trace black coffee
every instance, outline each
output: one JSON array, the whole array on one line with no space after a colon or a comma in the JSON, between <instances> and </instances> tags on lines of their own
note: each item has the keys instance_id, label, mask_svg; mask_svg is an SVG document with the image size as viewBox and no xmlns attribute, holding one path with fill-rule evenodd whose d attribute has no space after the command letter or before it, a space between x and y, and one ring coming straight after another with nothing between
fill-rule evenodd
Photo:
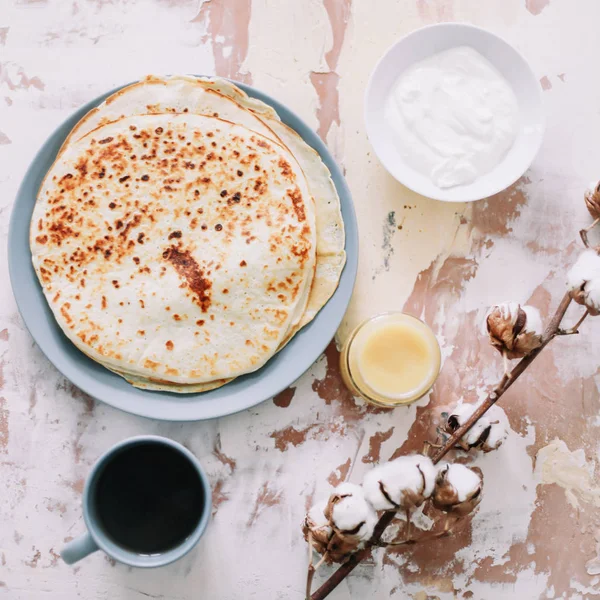
<instances>
[{"instance_id":1,"label":"black coffee","mask_svg":"<svg viewBox=\"0 0 600 600\"><path fill-rule=\"evenodd\" d=\"M161 443L145 442L121 451L113 457L100 474L96 488L95 501L97 516L106 534L118 545L128 550L142 554L156 554L165 552L179 545L193 532L200 520L203 511L205 499L198 473L188 459L175 449Z\"/></svg>"}]
</instances>

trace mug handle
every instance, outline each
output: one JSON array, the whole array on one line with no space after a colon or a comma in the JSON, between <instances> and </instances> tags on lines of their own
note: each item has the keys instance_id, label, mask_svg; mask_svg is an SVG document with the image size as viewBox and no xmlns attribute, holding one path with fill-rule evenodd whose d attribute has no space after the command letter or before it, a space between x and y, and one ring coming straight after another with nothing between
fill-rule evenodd
<instances>
[{"instance_id":1,"label":"mug handle","mask_svg":"<svg viewBox=\"0 0 600 600\"><path fill-rule=\"evenodd\" d=\"M88 531L77 538L71 541L61 550L60 554L65 563L69 565L73 564L99 549L99 548Z\"/></svg>"}]
</instances>

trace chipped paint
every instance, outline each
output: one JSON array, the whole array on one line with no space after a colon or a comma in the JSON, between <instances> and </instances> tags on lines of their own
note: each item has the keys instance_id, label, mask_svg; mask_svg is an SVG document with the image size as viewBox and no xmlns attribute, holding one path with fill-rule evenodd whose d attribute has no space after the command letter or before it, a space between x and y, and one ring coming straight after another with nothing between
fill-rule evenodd
<instances>
[{"instance_id":1,"label":"chipped paint","mask_svg":"<svg viewBox=\"0 0 600 600\"><path fill-rule=\"evenodd\" d=\"M291 387L284 390L278 394L273 398L273 403L277 406L281 408L287 408L291 403L294 397L296 389L295 387Z\"/></svg>"},{"instance_id":2,"label":"chipped paint","mask_svg":"<svg viewBox=\"0 0 600 600\"><path fill-rule=\"evenodd\" d=\"M396 211L390 211L385 218L382 230L382 242L381 246L382 254L382 265L374 273L372 278L374 279L383 271L390 271L390 262L394 253L393 238L398 230L396 220Z\"/></svg>"},{"instance_id":3,"label":"chipped paint","mask_svg":"<svg viewBox=\"0 0 600 600\"><path fill-rule=\"evenodd\" d=\"M536 457L536 474L541 484L556 484L564 489L567 501L574 508L581 508L581 502L588 503L600 508L600 488L594 484L594 466L588 463L583 449L571 451L563 440L555 439L538 451Z\"/></svg>"},{"instance_id":4,"label":"chipped paint","mask_svg":"<svg viewBox=\"0 0 600 600\"><path fill-rule=\"evenodd\" d=\"M318 133L323 140L327 140L329 132L333 124L340 126L339 107L339 93L338 89L339 75L336 70L340 54L348 26L351 13L351 0L323 0L323 4L326 10L331 27L331 47L325 54L325 58L329 71L325 72L312 71L309 76L318 96L317 118L319 122Z\"/></svg>"},{"instance_id":5,"label":"chipped paint","mask_svg":"<svg viewBox=\"0 0 600 600\"><path fill-rule=\"evenodd\" d=\"M550 4L550 0L525 0L525 5L528 11L532 14L537 16Z\"/></svg>"},{"instance_id":6,"label":"chipped paint","mask_svg":"<svg viewBox=\"0 0 600 600\"><path fill-rule=\"evenodd\" d=\"M249 528L253 527L256 522L265 510L280 504L282 497L282 490L273 489L267 481L262 486L258 492L255 501L255 503L246 526Z\"/></svg>"},{"instance_id":7,"label":"chipped paint","mask_svg":"<svg viewBox=\"0 0 600 600\"><path fill-rule=\"evenodd\" d=\"M347 461L339 465L329 476L327 480L333 487L337 487L341 483L347 479L350 470L352 459L348 457Z\"/></svg>"},{"instance_id":8,"label":"chipped paint","mask_svg":"<svg viewBox=\"0 0 600 600\"><path fill-rule=\"evenodd\" d=\"M395 429L393 427L384 432L377 432L370 436L369 443L369 452L361 458L362 462L367 464L370 463L377 463L380 459L382 444L391 438Z\"/></svg>"},{"instance_id":9,"label":"chipped paint","mask_svg":"<svg viewBox=\"0 0 600 600\"><path fill-rule=\"evenodd\" d=\"M9 411L7 407L7 402L6 398L0 397L0 452L8 453L9 435ZM0 389L2 388L1 369L0 371Z\"/></svg>"},{"instance_id":10,"label":"chipped paint","mask_svg":"<svg viewBox=\"0 0 600 600\"><path fill-rule=\"evenodd\" d=\"M237 461L233 458L228 456L223 452L221 443L221 439L220 435L217 435L214 448L213 453L217 460L229 468L231 475L235 470L237 465Z\"/></svg>"},{"instance_id":11,"label":"chipped paint","mask_svg":"<svg viewBox=\"0 0 600 600\"><path fill-rule=\"evenodd\" d=\"M251 73L239 70L246 57L249 41L248 30L251 13L251 0L238 0L234 3L223 0L201 0L198 13L190 22L195 23L200 23L207 29L205 40L213 40L212 46L214 57L216 74L247 83L252 83Z\"/></svg>"}]
</instances>

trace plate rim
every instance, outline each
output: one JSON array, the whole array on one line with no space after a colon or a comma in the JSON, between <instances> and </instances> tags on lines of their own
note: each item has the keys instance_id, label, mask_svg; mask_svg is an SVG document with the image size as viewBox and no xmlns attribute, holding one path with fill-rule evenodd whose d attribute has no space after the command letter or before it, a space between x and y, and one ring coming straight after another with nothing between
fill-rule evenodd
<instances>
[{"instance_id":1,"label":"plate rim","mask_svg":"<svg viewBox=\"0 0 600 600\"><path fill-rule=\"evenodd\" d=\"M77 121L115 92L135 82L126 83L97 96L73 111L54 128L33 156L19 185L11 211L8 236L8 266L12 292L23 323L35 343L47 359L61 375L91 397L124 412L145 418L174 422L189 422L209 420L226 416L250 409L272 398L298 380L321 356L333 338L343 319L351 299L357 276L359 247L358 226L352 196L343 172L326 145L312 128L292 110L271 96L252 86L228 78L211 75L193 75L211 79L218 78L230 81L252 97L263 101L276 110L282 121L296 131L308 145L315 150L328 168L339 197L345 232L346 261L335 292L313 320L293 337L299 339L310 333L310 328L319 324L317 342L313 342L310 358L294 361L286 383L273 386L246 402L239 402L222 410L203 410L201 402L189 403L191 399L200 399L227 388L230 384L208 392L184 394L125 388L125 396L133 398L128 401L116 400L108 395L100 394L88 377L84 375L81 360L93 362L66 337L52 315L53 322L49 326L58 330L59 337L64 337L79 359L72 358L63 350L59 358L52 357L50 352L53 341L34 331L38 318L25 308L26 280L22 283L17 271L24 266L24 258L18 248L21 216L18 211L23 209L29 179L42 175L42 179L48 171L38 165L48 152L52 157L51 167L62 144ZM151 402L147 407L133 396L141 393L161 398L167 395L171 398L170 405L180 400L180 407L173 416L157 409ZM50 310L32 265L28 232L36 197L26 206L27 240L26 264L47 306L43 309ZM319 316L332 301L341 303L325 323L318 323ZM271 360L256 372L242 376L238 380L261 378L261 372L269 367ZM121 378L95 362L93 367L110 377ZM273 358L293 347L294 338L291 343Z\"/></svg>"}]
</instances>

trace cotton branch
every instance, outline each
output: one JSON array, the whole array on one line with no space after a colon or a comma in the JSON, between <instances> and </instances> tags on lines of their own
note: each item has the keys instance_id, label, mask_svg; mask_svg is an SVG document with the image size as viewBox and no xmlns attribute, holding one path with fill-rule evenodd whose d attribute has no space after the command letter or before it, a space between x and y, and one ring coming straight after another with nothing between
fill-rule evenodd
<instances>
[{"instance_id":1,"label":"cotton branch","mask_svg":"<svg viewBox=\"0 0 600 600\"><path fill-rule=\"evenodd\" d=\"M565 334L560 326L571 301L571 295L566 293L542 336L541 344L518 362L516 366L509 372L504 374L501 380L467 420L438 448L432 457L434 464L439 463L445 455L459 443L461 439L475 424L503 395L531 364L548 344L558 335ZM310 596L311 600L323 600L353 571L355 567L371 553L372 548L381 545L381 538L384 532L396 517L394 512L386 512L379 520L374 529L372 538L365 548L351 555L346 562L341 565L320 588ZM587 312L572 329L576 330L587 315Z\"/></svg>"}]
</instances>

